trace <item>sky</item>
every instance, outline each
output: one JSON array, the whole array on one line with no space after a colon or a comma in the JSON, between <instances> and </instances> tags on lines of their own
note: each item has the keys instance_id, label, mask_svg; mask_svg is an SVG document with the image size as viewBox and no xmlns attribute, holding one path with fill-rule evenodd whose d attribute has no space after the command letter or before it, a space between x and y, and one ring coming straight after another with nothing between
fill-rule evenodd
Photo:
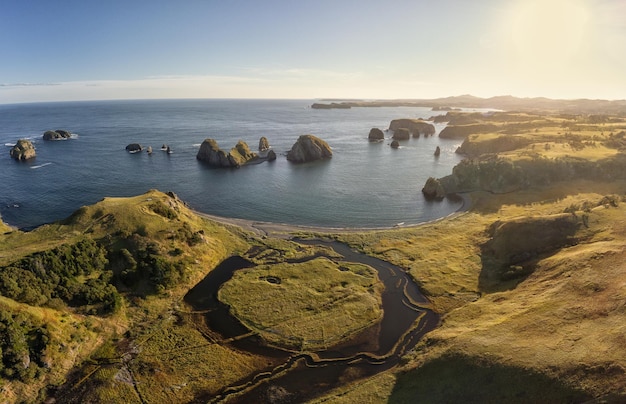
<instances>
[{"instance_id":1,"label":"sky","mask_svg":"<svg viewBox=\"0 0 626 404\"><path fill-rule=\"evenodd\" d=\"M433 98L467 94L483 97L506 95L525 97L626 99L626 0L317 0L313 1L165 0L0 0L0 103L84 100L169 98L402 99Z\"/></svg>"}]
</instances>

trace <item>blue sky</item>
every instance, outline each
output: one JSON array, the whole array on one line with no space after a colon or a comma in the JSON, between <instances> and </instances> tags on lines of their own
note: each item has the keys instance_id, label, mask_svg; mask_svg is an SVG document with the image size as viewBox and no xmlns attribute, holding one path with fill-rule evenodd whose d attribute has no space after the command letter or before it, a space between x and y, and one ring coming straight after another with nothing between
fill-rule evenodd
<instances>
[{"instance_id":1,"label":"blue sky","mask_svg":"<svg viewBox=\"0 0 626 404\"><path fill-rule=\"evenodd\" d=\"M65 100L163 98L429 98L470 93L481 97L500 95L626 99L626 0L546 0L334 1L256 1L66 0L47 1L23 0L0 0L0 103Z\"/></svg>"}]
</instances>

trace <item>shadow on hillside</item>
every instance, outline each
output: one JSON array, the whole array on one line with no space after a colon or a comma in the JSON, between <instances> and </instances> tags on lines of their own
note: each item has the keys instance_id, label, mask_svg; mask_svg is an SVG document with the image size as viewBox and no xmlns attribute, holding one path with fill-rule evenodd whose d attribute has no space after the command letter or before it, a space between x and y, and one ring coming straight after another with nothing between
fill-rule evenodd
<instances>
[{"instance_id":1,"label":"shadow on hillside","mask_svg":"<svg viewBox=\"0 0 626 404\"><path fill-rule=\"evenodd\" d=\"M400 375L397 380L388 402L393 403L526 403L534 402L555 403L575 403L586 402L592 398L588 394L568 387L556 380L531 370L489 362L485 360L458 355L446 355L426 363L419 368Z\"/></svg>"},{"instance_id":2,"label":"shadow on hillside","mask_svg":"<svg viewBox=\"0 0 626 404\"><path fill-rule=\"evenodd\" d=\"M606 195L615 193L622 194L626 188L626 181L622 180L610 181L574 180L541 187L536 187L503 194L495 194L483 191L479 191L472 193L472 197L473 203L470 211L482 214L491 214L498 213L503 206L508 205L526 206L531 208L535 205L539 211L542 205L546 205L553 204L566 198L572 195L586 193L594 193L600 195Z\"/></svg>"}]
</instances>

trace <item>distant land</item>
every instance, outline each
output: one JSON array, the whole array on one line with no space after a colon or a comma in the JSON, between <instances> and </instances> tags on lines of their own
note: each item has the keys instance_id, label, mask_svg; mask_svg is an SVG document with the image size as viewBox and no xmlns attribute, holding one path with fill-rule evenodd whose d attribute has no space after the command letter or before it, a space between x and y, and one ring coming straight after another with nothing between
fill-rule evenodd
<instances>
[{"instance_id":1,"label":"distant land","mask_svg":"<svg viewBox=\"0 0 626 404\"><path fill-rule=\"evenodd\" d=\"M526 112L559 113L569 113L604 114L626 116L626 100L575 99L571 100L559 99L551 99L543 97L527 98L520 98L506 95L487 98L482 98L469 95L461 95L432 99L407 99L385 100L358 100L322 99L320 103L314 103L311 107L317 109L349 108L356 107L389 107L408 106L412 107L467 108L485 108L498 109L510 111L514 110Z\"/></svg>"}]
</instances>

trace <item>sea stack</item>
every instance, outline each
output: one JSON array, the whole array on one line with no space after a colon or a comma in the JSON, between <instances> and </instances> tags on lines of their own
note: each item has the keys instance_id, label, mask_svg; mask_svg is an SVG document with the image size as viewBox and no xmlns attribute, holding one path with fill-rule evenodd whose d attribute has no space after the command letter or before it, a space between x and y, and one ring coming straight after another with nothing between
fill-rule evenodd
<instances>
[{"instance_id":1,"label":"sea stack","mask_svg":"<svg viewBox=\"0 0 626 404\"><path fill-rule=\"evenodd\" d=\"M263 137L260 138L259 142L259 146L258 148L259 152L264 152L268 150L269 150L270 147L269 142L267 138L263 136Z\"/></svg>"},{"instance_id":2,"label":"sea stack","mask_svg":"<svg viewBox=\"0 0 626 404\"><path fill-rule=\"evenodd\" d=\"M47 141L52 140L63 140L71 138L71 134L69 131L63 130L57 129L59 130L49 130L43 133L42 139Z\"/></svg>"},{"instance_id":3,"label":"sea stack","mask_svg":"<svg viewBox=\"0 0 626 404\"><path fill-rule=\"evenodd\" d=\"M398 140L409 140L410 136L410 132L409 129L405 128L399 128L395 130L393 135L393 139Z\"/></svg>"},{"instance_id":4,"label":"sea stack","mask_svg":"<svg viewBox=\"0 0 626 404\"><path fill-rule=\"evenodd\" d=\"M287 160L296 163L304 163L322 159L332 158L332 150L328 144L323 140L313 135L307 134L309 135L301 135L288 153L287 156Z\"/></svg>"},{"instance_id":5,"label":"sea stack","mask_svg":"<svg viewBox=\"0 0 626 404\"><path fill-rule=\"evenodd\" d=\"M248 163L258 157L256 153L251 152L247 144L241 140L227 153L220 149L217 143L214 139L207 138L202 143L196 157L199 160L205 162L214 167L222 167L226 168L231 167L239 167Z\"/></svg>"},{"instance_id":6,"label":"sea stack","mask_svg":"<svg viewBox=\"0 0 626 404\"><path fill-rule=\"evenodd\" d=\"M19 139L16 145L11 148L10 153L10 157L14 159L24 161L36 157L35 149L31 141L26 139Z\"/></svg>"},{"instance_id":7,"label":"sea stack","mask_svg":"<svg viewBox=\"0 0 626 404\"><path fill-rule=\"evenodd\" d=\"M384 134L382 130L378 128L372 128L369 133L368 138L369 142L375 142L384 140Z\"/></svg>"}]
</instances>

